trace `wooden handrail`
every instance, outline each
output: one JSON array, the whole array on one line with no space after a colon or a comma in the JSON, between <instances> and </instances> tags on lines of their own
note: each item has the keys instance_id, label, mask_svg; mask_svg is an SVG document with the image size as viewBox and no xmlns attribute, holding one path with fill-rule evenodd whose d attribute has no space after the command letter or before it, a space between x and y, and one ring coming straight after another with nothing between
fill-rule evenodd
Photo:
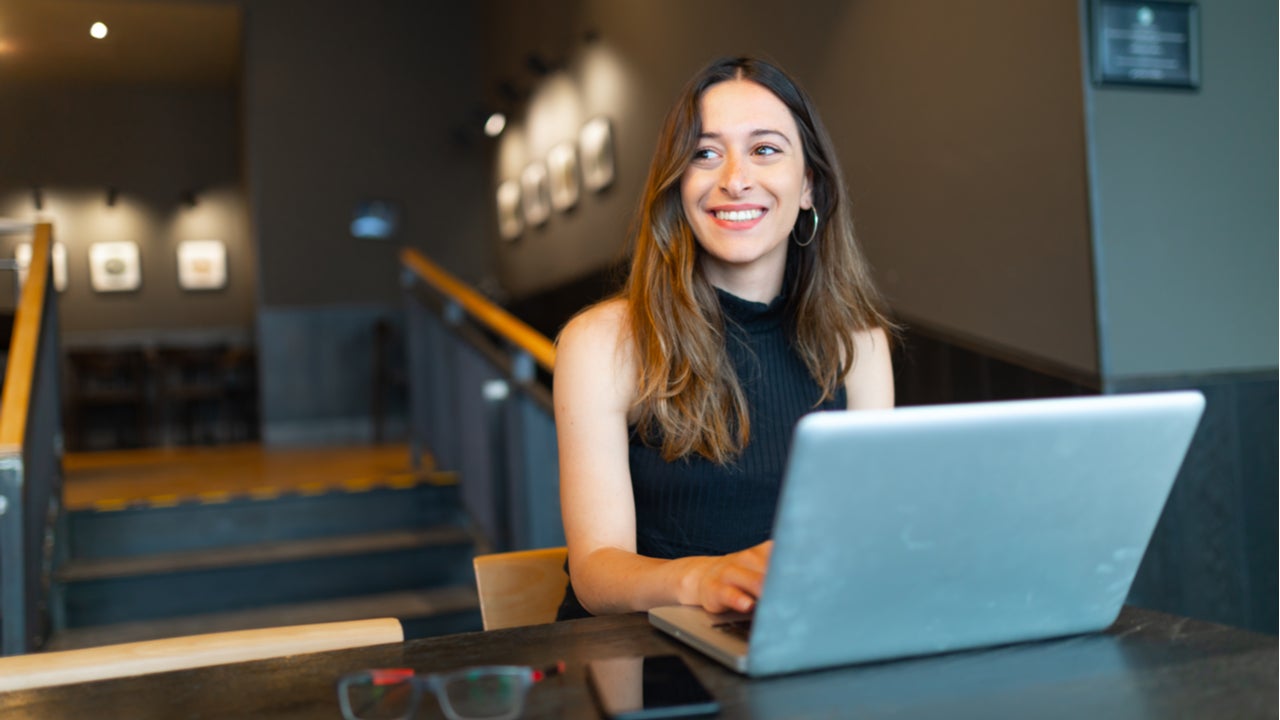
<instances>
[{"instance_id":1,"label":"wooden handrail","mask_svg":"<svg viewBox=\"0 0 1280 720\"><path fill-rule=\"evenodd\" d=\"M49 267L52 244L52 225L48 223L36 223L31 260L14 318L2 397L0 401L0 452L21 452L26 434L34 376L38 355L49 274Z\"/></svg>"},{"instance_id":2,"label":"wooden handrail","mask_svg":"<svg viewBox=\"0 0 1280 720\"><path fill-rule=\"evenodd\" d=\"M512 344L531 355L538 364L550 372L554 369L555 357L555 345L542 334L486 298L412 248L405 248L399 253L402 263L424 281L448 298L459 304L468 314Z\"/></svg>"}]
</instances>

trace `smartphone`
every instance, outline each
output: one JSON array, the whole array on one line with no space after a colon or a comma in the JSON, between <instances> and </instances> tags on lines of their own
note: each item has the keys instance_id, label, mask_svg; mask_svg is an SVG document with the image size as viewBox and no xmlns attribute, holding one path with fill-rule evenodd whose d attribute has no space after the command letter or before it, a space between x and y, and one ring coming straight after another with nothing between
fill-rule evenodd
<instances>
[{"instance_id":1,"label":"smartphone","mask_svg":"<svg viewBox=\"0 0 1280 720\"><path fill-rule=\"evenodd\" d=\"M639 720L712 715L720 712L720 705L698 679L680 656L672 655L615 658L588 662L587 672L590 684L603 715L612 720Z\"/></svg>"}]
</instances>

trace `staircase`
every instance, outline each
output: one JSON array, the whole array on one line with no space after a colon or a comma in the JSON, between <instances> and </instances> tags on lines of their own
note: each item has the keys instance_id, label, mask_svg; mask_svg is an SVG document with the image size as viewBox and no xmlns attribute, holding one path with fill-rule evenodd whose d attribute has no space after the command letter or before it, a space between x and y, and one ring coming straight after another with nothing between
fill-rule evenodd
<instances>
[{"instance_id":1,"label":"staircase","mask_svg":"<svg viewBox=\"0 0 1280 720\"><path fill-rule=\"evenodd\" d=\"M407 638L481 629L471 563L476 550L462 511L458 487L451 474L412 473L375 480L355 480L333 485L229 492L204 492L187 498L155 496L144 502L98 502L94 508L68 511L53 581L51 608L54 630L47 649L67 649L204 632L387 616L401 618Z\"/></svg>"}]
</instances>

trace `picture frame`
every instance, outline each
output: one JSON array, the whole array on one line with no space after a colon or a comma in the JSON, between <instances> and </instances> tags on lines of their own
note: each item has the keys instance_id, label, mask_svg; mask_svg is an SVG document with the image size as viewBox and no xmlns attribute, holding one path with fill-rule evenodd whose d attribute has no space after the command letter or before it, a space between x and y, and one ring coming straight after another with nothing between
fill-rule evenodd
<instances>
[{"instance_id":1,"label":"picture frame","mask_svg":"<svg viewBox=\"0 0 1280 720\"><path fill-rule=\"evenodd\" d=\"M555 210L563 212L570 210L577 204L580 194L579 171L576 144L570 141L566 141L553 146L548 153L547 162L549 177L549 188L551 205Z\"/></svg>"},{"instance_id":2,"label":"picture frame","mask_svg":"<svg viewBox=\"0 0 1280 720\"><path fill-rule=\"evenodd\" d=\"M524 217L527 226L532 227L540 226L546 223L550 217L551 209L549 194L549 177L546 164L540 161L536 161L527 165L522 172L521 183Z\"/></svg>"},{"instance_id":3,"label":"picture frame","mask_svg":"<svg viewBox=\"0 0 1280 720\"><path fill-rule=\"evenodd\" d=\"M496 193L497 218L500 235L504 240L511 241L517 239L522 233L524 228L521 204L521 183L513 178L501 183L498 187Z\"/></svg>"},{"instance_id":4,"label":"picture frame","mask_svg":"<svg viewBox=\"0 0 1280 720\"><path fill-rule=\"evenodd\" d=\"M227 282L227 256L225 244L218 240L191 240L180 242L177 248L178 280L180 288L187 291L204 291L225 289Z\"/></svg>"},{"instance_id":5,"label":"picture frame","mask_svg":"<svg viewBox=\"0 0 1280 720\"><path fill-rule=\"evenodd\" d=\"M92 291L103 293L138 291L141 283L141 271L139 247L135 241L114 241L91 244L89 248L90 279Z\"/></svg>"},{"instance_id":6,"label":"picture frame","mask_svg":"<svg viewBox=\"0 0 1280 720\"><path fill-rule=\"evenodd\" d=\"M1196 89L1200 86L1199 11L1196 3L1171 0L1090 0L1090 21L1092 80L1098 86L1116 85L1162 87L1177 89Z\"/></svg>"},{"instance_id":7,"label":"picture frame","mask_svg":"<svg viewBox=\"0 0 1280 720\"><path fill-rule=\"evenodd\" d=\"M582 184L588 191L599 192L610 186L614 180L616 173L612 122L606 117L600 116L590 120L582 126L579 132L578 142L580 151Z\"/></svg>"},{"instance_id":8,"label":"picture frame","mask_svg":"<svg viewBox=\"0 0 1280 720\"><path fill-rule=\"evenodd\" d=\"M61 243L54 243L51 252L51 260L54 286L57 292L65 292L67 285L67 254L65 245ZM31 243L26 242L16 244L14 258L17 266L19 289L25 284L33 252Z\"/></svg>"}]
</instances>

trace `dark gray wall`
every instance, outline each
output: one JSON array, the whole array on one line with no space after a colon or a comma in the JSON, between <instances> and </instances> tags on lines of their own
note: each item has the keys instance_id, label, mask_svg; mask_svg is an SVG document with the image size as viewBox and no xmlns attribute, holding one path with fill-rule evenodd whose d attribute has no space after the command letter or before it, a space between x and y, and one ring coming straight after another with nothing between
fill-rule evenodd
<instances>
[{"instance_id":1,"label":"dark gray wall","mask_svg":"<svg viewBox=\"0 0 1280 720\"><path fill-rule=\"evenodd\" d=\"M479 281L489 262L478 206L483 180L479 145L480 125L465 122L475 111L473 15L465 3L433 4L409 1L353 3L342 0L250 0L245 7L245 120L253 225L259 249L262 304L266 307L364 303L399 304L397 252L401 243L417 245L468 281ZM397 201L402 211L400 235L392 242L353 239L348 230L355 204L370 197ZM465 142L453 136L455 127L473 131Z\"/></svg>"},{"instance_id":2,"label":"dark gray wall","mask_svg":"<svg viewBox=\"0 0 1280 720\"><path fill-rule=\"evenodd\" d=\"M155 343L213 338L246 341L251 336L256 295L255 259L250 239L240 167L241 140L236 88L186 88L103 85L88 87L56 82L36 85L0 83L0 216L21 219L53 220L57 240L67 247L68 287L60 299L65 344ZM91 243L124 240L139 243L143 282L138 292L98 295L89 286L88 250ZM228 285L223 291L185 292L178 287L176 250L179 241L216 238L227 245ZM13 246L25 237L0 237L0 255L12 258ZM36 211L30 190L34 184L43 188L44 210ZM196 191L197 206L188 208L179 198L187 190ZM106 205L107 187L120 191L114 208Z\"/></svg>"},{"instance_id":3,"label":"dark gray wall","mask_svg":"<svg viewBox=\"0 0 1280 720\"><path fill-rule=\"evenodd\" d=\"M248 176L261 285L258 334L264 440L270 444L361 442L371 437L373 325L381 319L398 317L401 311L398 252L401 245L415 245L469 283L481 283L491 263L492 249L483 234L485 211L480 123L470 121L476 113L474 12L467 3L433 4L408 0L368 3L339 0L250 0L245 3L245 118ZM390 242L351 238L349 226L356 203L371 198L395 201L401 208L400 234Z\"/></svg>"}]
</instances>

